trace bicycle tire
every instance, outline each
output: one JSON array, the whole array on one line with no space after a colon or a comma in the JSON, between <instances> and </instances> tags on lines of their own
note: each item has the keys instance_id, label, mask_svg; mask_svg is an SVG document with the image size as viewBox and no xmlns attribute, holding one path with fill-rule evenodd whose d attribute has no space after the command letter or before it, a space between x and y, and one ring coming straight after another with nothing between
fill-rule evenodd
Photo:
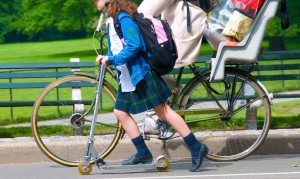
<instances>
[{"instance_id":1,"label":"bicycle tire","mask_svg":"<svg viewBox=\"0 0 300 179\"><path fill-rule=\"evenodd\" d=\"M38 146L47 157L60 164L67 166L78 166L80 162L84 159L88 137L90 129L91 118L93 111L93 107L95 96L95 92L98 81L94 78L88 76L78 75L73 75L60 78L49 84L39 95L33 107L31 122L33 136ZM116 99L116 91L108 84L104 81L102 96L102 102L99 106L96 128L95 130L94 145L98 153L100 158L104 158L108 156L116 146L121 136L123 130L121 124L114 116L113 113L114 104ZM94 159L90 162L94 164Z\"/></svg>"},{"instance_id":2,"label":"bicycle tire","mask_svg":"<svg viewBox=\"0 0 300 179\"><path fill-rule=\"evenodd\" d=\"M195 134L204 143L208 146L209 150L208 159L215 161L233 161L242 159L250 155L261 146L268 134L271 118L270 102L265 91L250 74L247 79L247 73L237 69L231 68L226 68L225 77L229 82L232 87L224 94L221 93L225 91L224 82L211 82L211 85L214 89L219 91L222 95L216 95L216 97L227 112L226 114L222 110L215 102L210 94L203 86L199 79L195 77L187 88L183 95L181 102L181 106L185 109L202 109L205 111L211 111L204 114L190 115L185 115L184 117L188 125ZM231 93L235 98L233 101L234 107L231 113L229 108ZM203 79L209 80L210 71L208 71L203 74ZM243 81L245 81L246 87L243 87ZM234 85L237 90L232 91ZM244 89L238 94L239 89ZM234 78L237 81L234 83Z\"/></svg>"}]
</instances>

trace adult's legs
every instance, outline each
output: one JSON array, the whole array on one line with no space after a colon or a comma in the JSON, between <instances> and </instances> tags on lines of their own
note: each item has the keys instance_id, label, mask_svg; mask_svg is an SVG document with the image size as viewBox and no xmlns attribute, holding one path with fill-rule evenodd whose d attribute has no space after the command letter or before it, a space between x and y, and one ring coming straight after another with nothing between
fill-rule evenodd
<instances>
[{"instance_id":1,"label":"adult's legs","mask_svg":"<svg viewBox=\"0 0 300 179\"><path fill-rule=\"evenodd\" d=\"M205 145L198 141L185 122L181 116L177 114L174 110L171 109L167 103L163 104L165 105L160 105L155 107L154 109L157 115L162 119L169 123L183 138L185 142L188 146L190 150L192 158L192 164L190 168L190 171L194 172L198 170L200 167L202 163L204 158L207 154L208 153L208 149Z\"/></svg>"},{"instance_id":2,"label":"adult's legs","mask_svg":"<svg viewBox=\"0 0 300 179\"><path fill-rule=\"evenodd\" d=\"M155 107L154 109L159 118L163 119L164 120L170 124L183 138L190 134L191 132L189 128L185 122L182 117L173 110L170 107L166 102L164 105L160 105Z\"/></svg>"}]
</instances>

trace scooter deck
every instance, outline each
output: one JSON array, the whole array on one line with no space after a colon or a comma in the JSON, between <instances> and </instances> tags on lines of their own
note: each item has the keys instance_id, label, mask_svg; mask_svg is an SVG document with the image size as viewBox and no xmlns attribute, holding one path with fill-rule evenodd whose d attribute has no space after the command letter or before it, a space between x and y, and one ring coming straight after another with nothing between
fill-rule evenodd
<instances>
[{"instance_id":1,"label":"scooter deck","mask_svg":"<svg viewBox=\"0 0 300 179\"><path fill-rule=\"evenodd\" d=\"M97 159L96 162L95 162L98 167L100 171L119 170L138 169L149 169L156 168L158 171L163 172L167 172L170 167L170 162L165 155L162 155L157 158L152 163L146 164L126 165L107 165L102 158ZM90 162L87 166L85 160L78 165L78 171L83 175L88 175L91 173L92 169L92 165Z\"/></svg>"},{"instance_id":2,"label":"scooter deck","mask_svg":"<svg viewBox=\"0 0 300 179\"><path fill-rule=\"evenodd\" d=\"M136 168L141 169L148 169L155 168L159 170L164 170L164 169L168 170L170 166L170 162L169 161L165 155L161 155L151 163L146 164L142 164L128 165L107 165L103 160L98 164L100 164L99 167L100 170L124 170Z\"/></svg>"},{"instance_id":3,"label":"scooter deck","mask_svg":"<svg viewBox=\"0 0 300 179\"><path fill-rule=\"evenodd\" d=\"M128 165L104 165L98 168L101 170L120 170L131 169L135 168L142 169L157 168L158 167L162 168L166 167L166 164L164 163L159 163L151 162L153 163L145 164Z\"/></svg>"}]
</instances>

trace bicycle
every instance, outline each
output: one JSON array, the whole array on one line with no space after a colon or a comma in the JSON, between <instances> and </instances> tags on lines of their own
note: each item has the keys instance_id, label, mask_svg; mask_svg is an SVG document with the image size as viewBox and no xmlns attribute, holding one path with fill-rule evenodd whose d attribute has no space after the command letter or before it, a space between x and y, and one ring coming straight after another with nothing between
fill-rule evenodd
<instances>
[{"instance_id":1,"label":"bicycle","mask_svg":"<svg viewBox=\"0 0 300 179\"><path fill-rule=\"evenodd\" d=\"M270 96L265 87L250 74L255 63L252 64L248 71L239 69L240 64L234 67L226 67L223 80L210 82L212 74L211 69L200 72L195 64L188 65L194 75L184 87L180 95L176 89L170 98L170 104L185 120L196 136L201 136L201 141L211 149L207 158L214 161L230 161L242 159L250 155L261 146L268 134L271 119ZM116 98L116 90L109 80L107 74L112 77L113 81L116 81L116 74L112 69L101 66L97 77L80 73L58 79L50 84L41 92L34 105L31 120L32 130L36 143L46 156L58 163L68 166L79 166L83 152L87 157L86 143L94 146L92 153L98 151L97 156L92 158L90 162L94 163L96 158L104 159L110 154L125 134L118 120L111 116ZM144 134L145 138L155 137L163 141L173 139L175 132L166 122L159 120L159 134ZM181 67L177 76L175 90L178 86L184 71L184 67ZM93 135L88 140L85 135ZM270 0L267 2L278 2L278 0ZM103 46L103 37L99 40ZM47 119L42 116L48 113ZM54 99L60 101L54 103ZM266 11L266 6L262 13ZM56 143L48 142L52 140ZM64 150L59 149L58 146Z\"/></svg>"}]
</instances>

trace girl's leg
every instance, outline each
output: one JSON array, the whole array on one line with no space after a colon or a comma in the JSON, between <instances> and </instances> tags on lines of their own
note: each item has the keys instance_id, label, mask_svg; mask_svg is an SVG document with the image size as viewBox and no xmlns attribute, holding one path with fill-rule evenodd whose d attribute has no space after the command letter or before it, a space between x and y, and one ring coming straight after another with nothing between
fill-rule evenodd
<instances>
[{"instance_id":1,"label":"girl's leg","mask_svg":"<svg viewBox=\"0 0 300 179\"><path fill-rule=\"evenodd\" d=\"M138 127L136 123L129 113L115 109L114 108L114 113L118 120L121 122L122 126L131 139L133 139L139 136L140 136L140 132Z\"/></svg>"},{"instance_id":2,"label":"girl's leg","mask_svg":"<svg viewBox=\"0 0 300 179\"><path fill-rule=\"evenodd\" d=\"M190 171L197 171L201 165L204 157L207 155L208 151L207 147L199 142L189 128L181 116L177 114L174 110L171 109L167 103L164 103L164 105L160 105L155 107L154 109L159 118L163 119L164 120L170 124L183 138L185 142L188 146L190 150L192 158L192 166L190 167Z\"/></svg>"},{"instance_id":3,"label":"girl's leg","mask_svg":"<svg viewBox=\"0 0 300 179\"><path fill-rule=\"evenodd\" d=\"M124 129L131 139L135 147L136 147L137 153L127 160L122 161L123 166L124 165L132 165L140 163L151 163L153 159L152 155L145 143L143 138L140 133L139 129L136 123L129 113L115 109L114 113L117 118L121 123Z\"/></svg>"}]
</instances>

